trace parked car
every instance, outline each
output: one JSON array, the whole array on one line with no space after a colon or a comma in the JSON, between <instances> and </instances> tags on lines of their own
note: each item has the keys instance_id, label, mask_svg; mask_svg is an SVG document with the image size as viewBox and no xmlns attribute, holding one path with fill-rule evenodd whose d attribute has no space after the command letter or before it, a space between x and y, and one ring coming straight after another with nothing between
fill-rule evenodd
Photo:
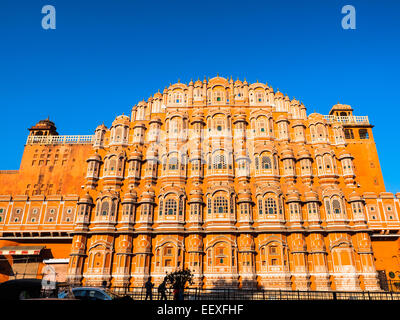
<instances>
[{"instance_id":1,"label":"parked car","mask_svg":"<svg viewBox=\"0 0 400 320\"><path fill-rule=\"evenodd\" d=\"M90 287L76 287L68 290L63 291L58 294L58 298L62 299L69 298L73 298L81 300L112 300L119 299L123 298L107 290L102 288Z\"/></svg>"},{"instance_id":2,"label":"parked car","mask_svg":"<svg viewBox=\"0 0 400 320\"><path fill-rule=\"evenodd\" d=\"M0 300L19 300L41 298L42 296L42 279L15 279L0 283Z\"/></svg>"}]
</instances>

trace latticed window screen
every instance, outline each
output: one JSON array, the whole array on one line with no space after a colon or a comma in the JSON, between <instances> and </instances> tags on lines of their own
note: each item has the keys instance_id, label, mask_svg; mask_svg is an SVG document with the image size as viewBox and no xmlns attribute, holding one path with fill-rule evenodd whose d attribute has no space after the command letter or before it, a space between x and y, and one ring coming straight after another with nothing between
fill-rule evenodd
<instances>
[{"instance_id":1,"label":"latticed window screen","mask_svg":"<svg viewBox=\"0 0 400 320\"><path fill-rule=\"evenodd\" d=\"M183 215L184 202L183 198L180 198L179 201L179 215Z\"/></svg>"},{"instance_id":2,"label":"latticed window screen","mask_svg":"<svg viewBox=\"0 0 400 320\"><path fill-rule=\"evenodd\" d=\"M233 214L234 214L235 203L234 198L232 195L230 198L230 213Z\"/></svg>"},{"instance_id":3,"label":"latticed window screen","mask_svg":"<svg viewBox=\"0 0 400 320\"><path fill-rule=\"evenodd\" d=\"M339 200L335 199L332 202L332 208L334 213L336 214L340 214L341 212L341 208Z\"/></svg>"},{"instance_id":4,"label":"latticed window screen","mask_svg":"<svg viewBox=\"0 0 400 320\"><path fill-rule=\"evenodd\" d=\"M199 214L199 204L197 203L192 203L190 207L191 209L190 213L192 214L190 215L195 215Z\"/></svg>"},{"instance_id":5,"label":"latticed window screen","mask_svg":"<svg viewBox=\"0 0 400 320\"><path fill-rule=\"evenodd\" d=\"M148 206L150 206L146 203L145 203L141 205L141 214L143 215L147 215L149 213L149 209Z\"/></svg>"},{"instance_id":6,"label":"latticed window screen","mask_svg":"<svg viewBox=\"0 0 400 320\"><path fill-rule=\"evenodd\" d=\"M159 215L161 216L163 213L163 200L161 199L159 203Z\"/></svg>"},{"instance_id":7,"label":"latticed window screen","mask_svg":"<svg viewBox=\"0 0 400 320\"><path fill-rule=\"evenodd\" d=\"M257 171L259 168L259 161L258 157L255 157L255 167Z\"/></svg>"},{"instance_id":8,"label":"latticed window screen","mask_svg":"<svg viewBox=\"0 0 400 320\"><path fill-rule=\"evenodd\" d=\"M368 134L368 130L366 129L359 129L359 135L360 139L367 139L369 138Z\"/></svg>"},{"instance_id":9,"label":"latticed window screen","mask_svg":"<svg viewBox=\"0 0 400 320\"><path fill-rule=\"evenodd\" d=\"M227 168L225 156L223 155L215 155L214 158L213 168L216 169L225 169Z\"/></svg>"},{"instance_id":10,"label":"latticed window screen","mask_svg":"<svg viewBox=\"0 0 400 320\"><path fill-rule=\"evenodd\" d=\"M267 156L263 156L262 159L262 169L271 169L272 165L271 164L271 159L268 157Z\"/></svg>"},{"instance_id":11,"label":"latticed window screen","mask_svg":"<svg viewBox=\"0 0 400 320\"><path fill-rule=\"evenodd\" d=\"M263 203L262 199L259 199L258 202L258 206L259 214L262 215L263 213Z\"/></svg>"},{"instance_id":12,"label":"latticed window screen","mask_svg":"<svg viewBox=\"0 0 400 320\"><path fill-rule=\"evenodd\" d=\"M325 200L325 205L326 211L328 215L331 213L330 203L329 200Z\"/></svg>"},{"instance_id":13,"label":"latticed window screen","mask_svg":"<svg viewBox=\"0 0 400 320\"><path fill-rule=\"evenodd\" d=\"M165 214L168 215L176 215L177 209L177 205L176 200L172 199L168 199L165 204Z\"/></svg>"},{"instance_id":14,"label":"latticed window screen","mask_svg":"<svg viewBox=\"0 0 400 320\"><path fill-rule=\"evenodd\" d=\"M226 198L224 197L219 196L214 198L214 212L217 213L227 213L228 211L228 202Z\"/></svg>"},{"instance_id":15,"label":"latticed window screen","mask_svg":"<svg viewBox=\"0 0 400 320\"><path fill-rule=\"evenodd\" d=\"M114 216L116 211L116 205L115 201L112 202L111 211L111 216Z\"/></svg>"},{"instance_id":16,"label":"latticed window screen","mask_svg":"<svg viewBox=\"0 0 400 320\"><path fill-rule=\"evenodd\" d=\"M248 207L248 203L242 203L240 206L241 210L241 214L244 214L245 215L249 213Z\"/></svg>"},{"instance_id":17,"label":"latticed window screen","mask_svg":"<svg viewBox=\"0 0 400 320\"><path fill-rule=\"evenodd\" d=\"M345 135L345 139L354 139L354 134L352 129L345 129L344 131Z\"/></svg>"},{"instance_id":18,"label":"latticed window screen","mask_svg":"<svg viewBox=\"0 0 400 320\"><path fill-rule=\"evenodd\" d=\"M108 214L109 210L109 203L106 201L104 201L102 205L101 211L101 215L103 215L103 216Z\"/></svg>"},{"instance_id":19,"label":"latticed window screen","mask_svg":"<svg viewBox=\"0 0 400 320\"><path fill-rule=\"evenodd\" d=\"M169 164L169 170L176 170L178 167L178 159L175 157L174 157L170 159Z\"/></svg>"},{"instance_id":20,"label":"latticed window screen","mask_svg":"<svg viewBox=\"0 0 400 320\"><path fill-rule=\"evenodd\" d=\"M277 209L276 200L272 198L267 198L265 202L265 212L268 214L277 214Z\"/></svg>"},{"instance_id":21,"label":"latticed window screen","mask_svg":"<svg viewBox=\"0 0 400 320\"><path fill-rule=\"evenodd\" d=\"M311 213L316 214L317 212L317 204L315 202L311 202L307 204L308 206L308 207L309 214L313 214Z\"/></svg>"}]
</instances>

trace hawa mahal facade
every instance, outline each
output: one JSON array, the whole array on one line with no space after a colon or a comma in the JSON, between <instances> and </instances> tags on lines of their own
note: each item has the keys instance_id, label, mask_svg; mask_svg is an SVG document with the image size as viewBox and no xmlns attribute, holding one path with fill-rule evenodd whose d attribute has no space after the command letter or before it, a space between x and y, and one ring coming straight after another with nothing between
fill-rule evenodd
<instances>
[{"instance_id":1,"label":"hawa mahal facade","mask_svg":"<svg viewBox=\"0 0 400 320\"><path fill-rule=\"evenodd\" d=\"M399 195L386 192L369 119L365 116L354 116L352 107L342 104L335 104L328 115L313 113L307 115L305 105L262 83L249 83L217 76L187 84L178 82L133 107L130 115L118 115L108 129L104 124L97 127L93 136L60 136L52 120L42 120L30 129L19 170L0 170L0 280L40 276L44 266L51 265L56 270L58 279L77 285L100 285L105 282L112 287L142 286L149 276L158 285L167 272L187 267L194 273L194 285L208 288L218 286L296 290L381 290L378 279L399 270Z\"/></svg>"}]
</instances>

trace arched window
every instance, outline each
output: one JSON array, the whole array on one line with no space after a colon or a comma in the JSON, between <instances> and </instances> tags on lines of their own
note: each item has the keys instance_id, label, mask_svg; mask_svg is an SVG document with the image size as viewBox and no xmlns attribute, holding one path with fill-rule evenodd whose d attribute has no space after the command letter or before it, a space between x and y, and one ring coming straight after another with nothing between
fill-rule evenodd
<instances>
[{"instance_id":1,"label":"arched window","mask_svg":"<svg viewBox=\"0 0 400 320\"><path fill-rule=\"evenodd\" d=\"M226 162L225 155L221 154L218 154L214 156L214 158L213 165L214 169L226 169L227 167Z\"/></svg>"},{"instance_id":2,"label":"arched window","mask_svg":"<svg viewBox=\"0 0 400 320\"><path fill-rule=\"evenodd\" d=\"M332 202L332 208L334 213L336 214L340 214L341 212L341 208L340 203L338 199L333 199Z\"/></svg>"},{"instance_id":3,"label":"arched window","mask_svg":"<svg viewBox=\"0 0 400 320\"><path fill-rule=\"evenodd\" d=\"M325 165L325 172L328 173L332 173L333 171L333 167L332 156L328 154L326 154L323 156L323 160Z\"/></svg>"},{"instance_id":4,"label":"arched window","mask_svg":"<svg viewBox=\"0 0 400 320\"><path fill-rule=\"evenodd\" d=\"M175 94L174 92L173 98L173 102L179 104L183 102L182 95L180 92L176 92Z\"/></svg>"},{"instance_id":5,"label":"arched window","mask_svg":"<svg viewBox=\"0 0 400 320\"><path fill-rule=\"evenodd\" d=\"M160 199L159 206L159 215L161 216L163 213L163 201L164 200Z\"/></svg>"},{"instance_id":6,"label":"arched window","mask_svg":"<svg viewBox=\"0 0 400 320\"><path fill-rule=\"evenodd\" d=\"M213 92L214 103L219 104L221 104L224 100L224 92L221 90L217 90Z\"/></svg>"},{"instance_id":7,"label":"arched window","mask_svg":"<svg viewBox=\"0 0 400 320\"><path fill-rule=\"evenodd\" d=\"M261 161L262 167L262 169L267 170L267 169L271 169L272 168L271 161L270 157L266 156L263 156Z\"/></svg>"},{"instance_id":8,"label":"arched window","mask_svg":"<svg viewBox=\"0 0 400 320\"><path fill-rule=\"evenodd\" d=\"M256 100L256 103L260 103L264 102L264 93L262 92L256 92L255 96Z\"/></svg>"},{"instance_id":9,"label":"arched window","mask_svg":"<svg viewBox=\"0 0 400 320\"><path fill-rule=\"evenodd\" d=\"M331 213L331 208L330 203L328 199L326 199L325 202L325 207L327 215L330 215Z\"/></svg>"},{"instance_id":10,"label":"arched window","mask_svg":"<svg viewBox=\"0 0 400 320\"><path fill-rule=\"evenodd\" d=\"M165 215L176 215L177 211L177 205L176 200L172 199L168 199L165 203Z\"/></svg>"},{"instance_id":11,"label":"arched window","mask_svg":"<svg viewBox=\"0 0 400 320\"><path fill-rule=\"evenodd\" d=\"M267 198L265 202L265 213L268 214L277 214L277 209L276 200L272 198Z\"/></svg>"},{"instance_id":12,"label":"arched window","mask_svg":"<svg viewBox=\"0 0 400 320\"><path fill-rule=\"evenodd\" d=\"M115 133L115 142L119 142L121 141L122 133L122 129L121 127L117 127Z\"/></svg>"},{"instance_id":13,"label":"arched window","mask_svg":"<svg viewBox=\"0 0 400 320\"><path fill-rule=\"evenodd\" d=\"M221 196L218 196L214 198L214 213L223 214L229 213L228 212L228 202L226 198Z\"/></svg>"},{"instance_id":14,"label":"arched window","mask_svg":"<svg viewBox=\"0 0 400 320\"><path fill-rule=\"evenodd\" d=\"M215 247L215 250L216 266L222 266L226 264L227 260L227 251L228 251L223 245L219 245Z\"/></svg>"},{"instance_id":15,"label":"arched window","mask_svg":"<svg viewBox=\"0 0 400 320\"><path fill-rule=\"evenodd\" d=\"M317 140L321 141L325 140L325 128L322 124L318 124L317 127Z\"/></svg>"},{"instance_id":16,"label":"arched window","mask_svg":"<svg viewBox=\"0 0 400 320\"><path fill-rule=\"evenodd\" d=\"M109 164L109 168L112 174L113 173L114 173L116 169L116 159L112 158L111 160L110 158Z\"/></svg>"},{"instance_id":17,"label":"arched window","mask_svg":"<svg viewBox=\"0 0 400 320\"><path fill-rule=\"evenodd\" d=\"M101 215L104 216L108 215L109 211L109 203L106 201L105 200L102 204L101 211Z\"/></svg>"},{"instance_id":18,"label":"arched window","mask_svg":"<svg viewBox=\"0 0 400 320\"><path fill-rule=\"evenodd\" d=\"M169 164L169 170L177 170L178 168L178 161L177 157L172 157L171 159L170 157Z\"/></svg>"}]
</instances>

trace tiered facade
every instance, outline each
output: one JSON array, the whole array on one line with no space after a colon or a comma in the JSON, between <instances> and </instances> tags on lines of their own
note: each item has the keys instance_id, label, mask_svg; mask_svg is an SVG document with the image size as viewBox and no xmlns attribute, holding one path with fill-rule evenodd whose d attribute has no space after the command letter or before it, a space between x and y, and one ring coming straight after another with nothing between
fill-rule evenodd
<instances>
[{"instance_id":1,"label":"tiered facade","mask_svg":"<svg viewBox=\"0 0 400 320\"><path fill-rule=\"evenodd\" d=\"M60 168L61 181L71 179L77 184L65 193L66 186L51 178L54 192L35 188L12 192L0 199L3 212L2 240L16 244L40 238L50 246L63 240L69 251L67 281L74 284L99 285L105 282L114 287L142 286L150 275L157 285L169 271L187 267L194 273L195 285L208 288L218 286L298 290L379 290L377 268L387 272L398 269L399 203L398 198L385 191L377 154L368 117L354 117L350 105L335 104L328 117L315 113L307 115L305 105L264 84L215 77L208 80L175 84L133 107L131 116L123 115L116 117L110 128L100 125L92 138L77 138L72 142L58 136L47 121L46 133L33 127L27 143L29 162L44 148L57 153L66 146L76 154L70 171ZM36 202L38 227L31 219Z\"/></svg>"}]
</instances>

